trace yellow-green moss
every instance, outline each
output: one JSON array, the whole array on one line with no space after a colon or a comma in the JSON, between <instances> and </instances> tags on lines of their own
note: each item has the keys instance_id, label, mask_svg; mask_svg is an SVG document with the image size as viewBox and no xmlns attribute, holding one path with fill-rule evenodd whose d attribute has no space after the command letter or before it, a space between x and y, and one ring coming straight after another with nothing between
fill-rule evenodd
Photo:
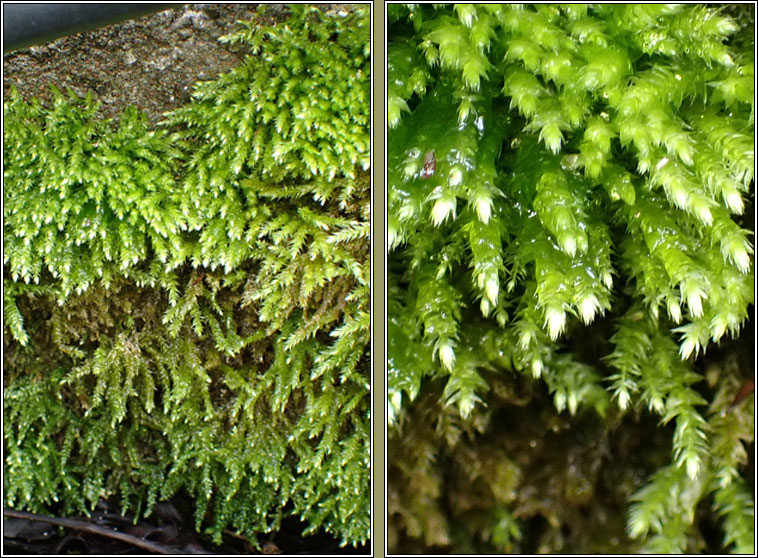
<instances>
[{"instance_id":1,"label":"yellow-green moss","mask_svg":"<svg viewBox=\"0 0 758 558\"><path fill-rule=\"evenodd\" d=\"M695 519L699 503L723 518L724 544L733 552L752 551L753 532L742 445L753 439L753 432L714 430L715 413L733 413L713 396L737 380L726 373L706 389L697 357L717 343L738 335L753 303L754 266L746 212L754 191L754 53L747 27L729 44L741 27L722 11L701 5L395 4L388 6L388 369L390 521L398 545L443 552L600 552L609 551L699 552L703 541ZM593 472L600 457L581 455L564 440L545 453L528 445L508 449L509 434L517 439L525 433L496 419L512 414L538 428L556 411L576 418L569 428L582 438L587 412L600 423L639 413L658 415L672 442L650 453L670 457L645 470L647 485L631 473L621 480L627 491L604 503L601 492L609 487ZM554 410L541 409L533 393L502 399L521 374L550 393ZM504 473L512 465L529 487L535 475L547 482L546 494L511 493L515 473ZM577 521L577 509L613 515L608 524ZM541 518L548 522L553 539L535 544ZM636 437L633 419L617 435ZM607 526L607 540L586 540L584 528L601 537ZM592 436L606 443L611 425ZM476 492L468 498L456 493L456 485ZM621 502L629 505L625 521L616 509ZM542 470L540 457L557 462Z\"/></svg>"},{"instance_id":2,"label":"yellow-green moss","mask_svg":"<svg viewBox=\"0 0 758 558\"><path fill-rule=\"evenodd\" d=\"M117 122L95 120L96 101L55 94L53 106L26 103L14 94L5 104L4 230L5 234L5 505L40 511L85 513L102 498L115 498L134 515L149 514L154 504L181 491L194 497L196 524L219 539L224 528L236 529L251 538L277 529L285 513L301 517L310 531L327 530L347 544L361 544L369 538L370 513L369 244L370 201L369 146L370 91L369 8L331 15L307 6L294 6L287 21L269 28L253 22L225 41L247 45L252 53L240 67L212 82L198 84L190 104L171 113L158 130L151 130L137 110L128 108Z\"/></svg>"}]
</instances>

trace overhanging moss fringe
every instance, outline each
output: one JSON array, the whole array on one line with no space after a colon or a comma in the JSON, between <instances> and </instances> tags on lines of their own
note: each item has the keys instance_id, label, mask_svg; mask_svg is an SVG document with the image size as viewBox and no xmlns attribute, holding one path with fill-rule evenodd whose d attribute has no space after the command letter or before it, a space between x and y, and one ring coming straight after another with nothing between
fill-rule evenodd
<instances>
[{"instance_id":1,"label":"overhanging moss fringe","mask_svg":"<svg viewBox=\"0 0 758 558\"><path fill-rule=\"evenodd\" d=\"M388 6L388 404L390 411L390 522L398 548L440 552L580 552L610 551L699 552L704 542L696 520L697 510L710 506L724 533L723 546L735 552L753 552L752 502L744 472L745 444L753 441L751 402L733 409L724 394L739 387L740 375L734 366L719 366L707 385L699 357L710 347L738 335L753 303L754 265L749 216L754 190L754 40L751 29L717 9L699 5L395 4ZM574 499L576 475L546 491L560 495L550 507L513 479L532 473L541 453L522 446L504 454L499 419L524 407L522 418L538 429L557 412L579 417L592 413L608 427L592 437L603 441L617 422L650 412L670 429L669 463L650 463L627 478L661 468L646 484L626 485L629 508L625 532L610 528L607 541L587 541L577 529L605 530L576 524ZM551 394L554 409L536 410L540 397L514 394L520 378L531 378ZM450 484L470 482L478 491L469 498L451 495ZM598 496L602 482L590 467L582 475ZM728 431L720 421L726 416L745 427ZM617 431L635 438L635 426Z\"/></svg>"},{"instance_id":2,"label":"overhanging moss fringe","mask_svg":"<svg viewBox=\"0 0 758 558\"><path fill-rule=\"evenodd\" d=\"M223 528L234 528L251 539L277 529L285 511L303 518L310 531L325 529L352 546L369 539L370 342L369 9L364 6L334 15L307 6L293 6L286 22L268 27L252 22L225 40L251 49L243 65L213 81L197 84L191 103L171 113L156 131L136 109L128 107L118 121L96 120L97 102L56 92L52 106L23 102L16 93L5 103L4 262L5 393L5 505L64 514L87 512L102 498L117 497L125 513L149 514L154 504L184 491L196 499L196 524L220 540Z\"/></svg>"}]
</instances>

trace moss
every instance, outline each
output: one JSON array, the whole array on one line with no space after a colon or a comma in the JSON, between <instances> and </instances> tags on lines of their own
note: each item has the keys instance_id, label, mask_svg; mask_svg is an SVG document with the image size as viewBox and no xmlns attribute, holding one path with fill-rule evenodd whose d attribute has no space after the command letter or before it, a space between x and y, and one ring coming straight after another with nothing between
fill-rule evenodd
<instances>
[{"instance_id":1,"label":"moss","mask_svg":"<svg viewBox=\"0 0 758 558\"><path fill-rule=\"evenodd\" d=\"M191 103L173 112L154 130L137 110L129 107L117 120L98 120L96 101L55 92L52 105L25 102L15 93L5 105L5 413L5 505L40 511L87 513L102 498L116 498L135 517L151 513L155 503L181 492L194 498L196 526L219 540L224 528L235 529L255 541L260 534L277 530L286 515L300 516L309 531L326 530L351 546L369 538L369 336L369 15L367 8L335 15L296 5L285 23L268 26L253 22L225 40L252 50L243 65L211 82L197 84Z\"/></svg>"},{"instance_id":2,"label":"moss","mask_svg":"<svg viewBox=\"0 0 758 558\"><path fill-rule=\"evenodd\" d=\"M699 552L706 546L738 552L752 549L745 446L753 441L752 428L724 431L718 417L752 411L731 409L720 394L735 388L739 375L723 372L706 388L700 357L717 344L739 336L754 301L749 209L754 189L754 136L753 46L727 13L703 6L591 5L394 5L388 8L388 198L388 380L391 548L456 552ZM697 524L705 508L724 531L722 542L705 542ZM657 415L661 429L650 426Z\"/></svg>"}]
</instances>

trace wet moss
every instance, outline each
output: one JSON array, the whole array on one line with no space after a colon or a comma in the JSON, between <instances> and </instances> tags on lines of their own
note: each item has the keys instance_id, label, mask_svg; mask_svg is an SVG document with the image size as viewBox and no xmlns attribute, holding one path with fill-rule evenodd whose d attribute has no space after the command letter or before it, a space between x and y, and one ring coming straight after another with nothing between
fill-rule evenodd
<instances>
[{"instance_id":1,"label":"wet moss","mask_svg":"<svg viewBox=\"0 0 758 558\"><path fill-rule=\"evenodd\" d=\"M737 391L741 373L724 367L707 386L699 355L740 335L753 303L749 205L753 190L753 56L735 22L721 12L693 6L397 5L390 8L388 151L388 358L390 551L572 553L751 551L753 537L745 449L755 435L745 410L732 409L723 394ZM713 518L723 529L721 542L713 543Z\"/></svg>"}]
</instances>

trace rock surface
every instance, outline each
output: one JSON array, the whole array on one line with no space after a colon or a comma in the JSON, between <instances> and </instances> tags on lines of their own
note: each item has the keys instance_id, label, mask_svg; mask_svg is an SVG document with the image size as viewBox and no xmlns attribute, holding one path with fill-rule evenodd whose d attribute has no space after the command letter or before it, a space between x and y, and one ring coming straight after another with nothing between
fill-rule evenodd
<instances>
[{"instance_id":1,"label":"rock surface","mask_svg":"<svg viewBox=\"0 0 758 558\"><path fill-rule=\"evenodd\" d=\"M214 79L217 75L231 69L242 61L245 54L221 44L218 39L239 29L238 21L258 17L269 23L286 17L287 6L282 4L268 5L262 11L257 4L178 4L175 8L94 30L58 39L48 44L6 53L3 58L4 94L8 95L11 87L15 86L26 100L36 97L44 102L50 99L50 84L64 91L70 87L77 95L84 96L90 91L101 103L100 115L109 118L119 115L125 106L134 105L146 112L151 123L159 122L163 113L188 102L194 82ZM349 9L347 4L325 4L322 9L335 11Z\"/></svg>"}]
</instances>

